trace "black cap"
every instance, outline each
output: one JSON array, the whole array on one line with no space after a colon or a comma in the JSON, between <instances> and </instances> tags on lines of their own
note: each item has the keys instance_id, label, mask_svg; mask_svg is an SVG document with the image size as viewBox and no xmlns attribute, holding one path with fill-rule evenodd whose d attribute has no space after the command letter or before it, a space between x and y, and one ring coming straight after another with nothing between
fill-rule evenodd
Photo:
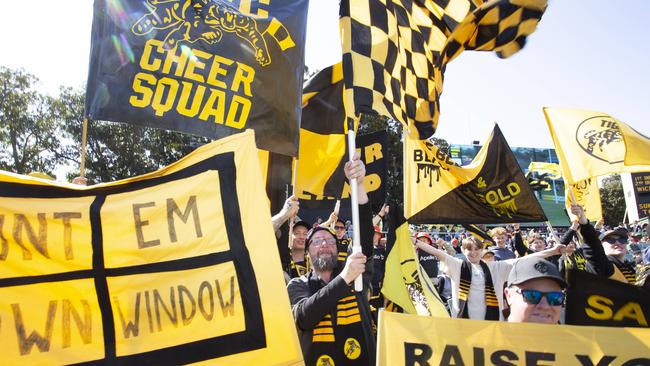
<instances>
[{"instance_id":1,"label":"black cap","mask_svg":"<svg viewBox=\"0 0 650 366\"><path fill-rule=\"evenodd\" d=\"M626 229L621 227L617 227L617 228L605 232L600 235L599 238L602 242L605 238L612 237L623 237L627 238L629 234L628 230Z\"/></svg>"},{"instance_id":2,"label":"black cap","mask_svg":"<svg viewBox=\"0 0 650 366\"><path fill-rule=\"evenodd\" d=\"M330 229L326 227L322 226L318 226L314 227L308 232L307 237L305 243L305 250L307 250L314 234L319 231L326 231L332 235L337 241L338 243L338 240L335 233Z\"/></svg>"},{"instance_id":3,"label":"black cap","mask_svg":"<svg viewBox=\"0 0 650 366\"><path fill-rule=\"evenodd\" d=\"M567 288L567 284L561 275L557 267L552 263L544 259L533 257L525 257L515 262L508 277L507 285L517 285L530 280L540 278L546 278L554 280L563 288Z\"/></svg>"},{"instance_id":4,"label":"black cap","mask_svg":"<svg viewBox=\"0 0 650 366\"><path fill-rule=\"evenodd\" d=\"M307 222L300 220L293 223L293 228L295 228L297 226L302 226L309 230L311 229L311 227Z\"/></svg>"}]
</instances>

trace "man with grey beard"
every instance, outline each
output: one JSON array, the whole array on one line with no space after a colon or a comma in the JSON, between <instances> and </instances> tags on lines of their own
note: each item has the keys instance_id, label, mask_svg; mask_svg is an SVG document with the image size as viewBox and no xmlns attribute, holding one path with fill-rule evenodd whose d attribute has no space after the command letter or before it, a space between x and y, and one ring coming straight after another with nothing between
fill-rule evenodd
<instances>
[{"instance_id":1,"label":"man with grey beard","mask_svg":"<svg viewBox=\"0 0 650 366\"><path fill-rule=\"evenodd\" d=\"M359 223L362 253L349 254L344 262L338 261L337 238L336 234L325 227L314 227L308 234L305 245L311 265L308 273L300 277L292 279L287 287L306 365L332 364L337 365L374 365L375 346L367 294L372 267L372 240L373 232L371 207L363 182L365 175L365 167L357 155L344 166L347 179L357 178L359 205ZM355 292L353 286L354 280L362 274L365 289L361 292Z\"/></svg>"}]
</instances>

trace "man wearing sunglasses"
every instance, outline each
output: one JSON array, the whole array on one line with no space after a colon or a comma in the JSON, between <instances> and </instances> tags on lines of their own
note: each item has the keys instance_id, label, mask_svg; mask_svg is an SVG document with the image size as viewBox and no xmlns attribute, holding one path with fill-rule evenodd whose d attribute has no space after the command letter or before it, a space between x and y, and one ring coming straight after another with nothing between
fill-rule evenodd
<instances>
[{"instance_id":1,"label":"man wearing sunglasses","mask_svg":"<svg viewBox=\"0 0 650 366\"><path fill-rule=\"evenodd\" d=\"M585 258L592 268L594 273L600 276L609 278L631 284L636 284L636 272L633 264L625 260L629 233L625 228L617 228L598 235L593 226L589 222L582 207L578 205L571 205L571 211L578 219L580 226L580 232L583 236L584 244L583 249Z\"/></svg>"},{"instance_id":2,"label":"man wearing sunglasses","mask_svg":"<svg viewBox=\"0 0 650 366\"><path fill-rule=\"evenodd\" d=\"M555 324L559 323L562 305L564 304L566 283L555 265L541 258L528 257L520 260L514 264L504 290L505 308L503 312L508 322L522 322Z\"/></svg>"}]
</instances>

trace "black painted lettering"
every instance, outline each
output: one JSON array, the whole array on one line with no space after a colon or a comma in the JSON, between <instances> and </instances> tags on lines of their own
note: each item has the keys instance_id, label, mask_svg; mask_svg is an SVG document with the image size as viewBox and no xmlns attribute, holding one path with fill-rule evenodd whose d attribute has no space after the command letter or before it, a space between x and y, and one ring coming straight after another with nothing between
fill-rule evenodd
<instances>
[{"instance_id":1,"label":"black painted lettering","mask_svg":"<svg viewBox=\"0 0 650 366\"><path fill-rule=\"evenodd\" d=\"M202 237L202 233L196 197L195 195L190 196L183 214L175 201L171 198L167 198L167 217L170 242L177 242L177 237L175 225L174 215L177 215L183 223L187 223L187 222L191 213L194 222L194 226L197 238Z\"/></svg>"},{"instance_id":2,"label":"black painted lettering","mask_svg":"<svg viewBox=\"0 0 650 366\"><path fill-rule=\"evenodd\" d=\"M54 219L62 219L64 227L64 246L65 256L66 260L70 260L74 259L74 257L71 242L72 234L72 230L70 220L73 219L80 219L83 215L79 212L55 212L53 215Z\"/></svg>"},{"instance_id":3,"label":"black painted lettering","mask_svg":"<svg viewBox=\"0 0 650 366\"><path fill-rule=\"evenodd\" d=\"M28 338L19 304L11 304L14 318L15 327L19 349L21 355L26 355L30 354L33 347L35 344L40 352L48 352L50 348L54 322L58 304L58 300L52 300L49 303L45 328L45 336L43 336L35 330L30 333Z\"/></svg>"},{"instance_id":4,"label":"black painted lettering","mask_svg":"<svg viewBox=\"0 0 650 366\"><path fill-rule=\"evenodd\" d=\"M517 366L513 363L508 361L514 361L518 360L518 356L514 352L507 350L498 350L493 353L490 358L492 363L496 366Z\"/></svg>"},{"instance_id":5,"label":"black painted lettering","mask_svg":"<svg viewBox=\"0 0 650 366\"><path fill-rule=\"evenodd\" d=\"M476 366L484 366L485 364L485 357L484 348L474 347L473 350L473 356L474 360L473 365Z\"/></svg>"},{"instance_id":6,"label":"black painted lettering","mask_svg":"<svg viewBox=\"0 0 650 366\"><path fill-rule=\"evenodd\" d=\"M589 355L575 355L575 356L581 364L583 366L607 366L611 364L611 362L615 360L617 356L608 356L606 355L601 358L597 364L594 364Z\"/></svg>"},{"instance_id":7,"label":"black painted lettering","mask_svg":"<svg viewBox=\"0 0 650 366\"><path fill-rule=\"evenodd\" d=\"M196 303L194 298L189 290L185 286L179 285L177 287L182 320L183 320L183 325L188 325L192 320L195 315L196 311ZM191 304L191 311L189 315L187 314L185 304L185 299L187 297Z\"/></svg>"},{"instance_id":8,"label":"black painted lettering","mask_svg":"<svg viewBox=\"0 0 650 366\"><path fill-rule=\"evenodd\" d=\"M136 296L135 308L134 315L134 321L129 320L128 324L123 313L120 306L119 301L117 297L113 297L113 303L119 313L123 332L124 338L127 339L132 336L137 337L139 333L139 326L140 304L140 299L141 295L139 291Z\"/></svg>"},{"instance_id":9,"label":"black painted lettering","mask_svg":"<svg viewBox=\"0 0 650 366\"><path fill-rule=\"evenodd\" d=\"M414 150L414 154L413 161L415 162L419 162L424 160L423 157L423 151L421 150Z\"/></svg>"},{"instance_id":10,"label":"black painted lettering","mask_svg":"<svg viewBox=\"0 0 650 366\"><path fill-rule=\"evenodd\" d=\"M62 313L63 335L63 348L69 348L71 345L71 318L73 318L82 340L83 344L89 344L92 340L92 323L91 308L87 300L81 300L81 306L82 304L84 318L82 319L79 313L68 299L64 299L62 302Z\"/></svg>"},{"instance_id":11,"label":"black painted lettering","mask_svg":"<svg viewBox=\"0 0 650 366\"><path fill-rule=\"evenodd\" d=\"M15 219L13 229L13 234L15 242L20 246L23 251L23 260L32 260L32 253L24 246L22 234L25 231L29 240L33 245L35 249L45 257L50 258L47 248L47 223L45 213L37 213L37 219L39 224L38 231L38 237L36 234L31 224L24 214L14 214Z\"/></svg>"},{"instance_id":12,"label":"black painted lettering","mask_svg":"<svg viewBox=\"0 0 650 366\"><path fill-rule=\"evenodd\" d=\"M555 361L555 354L551 353L539 352L526 351L525 356L526 366L548 366L551 364L541 364L537 362L544 361Z\"/></svg>"},{"instance_id":13,"label":"black painted lettering","mask_svg":"<svg viewBox=\"0 0 650 366\"><path fill-rule=\"evenodd\" d=\"M210 283L204 280L199 287L198 299L198 303L199 309L204 317L207 321L211 321L213 318L215 309L214 297ZM204 293L207 293L209 297L209 312L206 311L205 307Z\"/></svg>"},{"instance_id":14,"label":"black painted lettering","mask_svg":"<svg viewBox=\"0 0 650 366\"><path fill-rule=\"evenodd\" d=\"M234 290L235 282L235 277L231 275L230 282L230 301L224 303L222 292L220 287L219 280L215 280L215 284L217 293L221 307L224 317L230 316L234 316L234 310L235 294Z\"/></svg>"},{"instance_id":15,"label":"black painted lettering","mask_svg":"<svg viewBox=\"0 0 650 366\"><path fill-rule=\"evenodd\" d=\"M430 346L426 344L404 342L404 352L405 366L429 366L429 361L432 356L433 352Z\"/></svg>"},{"instance_id":16,"label":"black painted lettering","mask_svg":"<svg viewBox=\"0 0 650 366\"><path fill-rule=\"evenodd\" d=\"M446 345L441 358L440 366L463 366L465 365L457 345Z\"/></svg>"},{"instance_id":17,"label":"black painted lettering","mask_svg":"<svg viewBox=\"0 0 650 366\"><path fill-rule=\"evenodd\" d=\"M157 323L158 327L158 331L162 331L160 311L159 307L162 307L168 318L173 325L177 328L178 326L178 319L176 307L174 287L170 287L169 304L170 302L171 312L167 307L159 294L158 290L153 290L154 301L154 305Z\"/></svg>"},{"instance_id":18,"label":"black painted lettering","mask_svg":"<svg viewBox=\"0 0 650 366\"><path fill-rule=\"evenodd\" d=\"M143 230L143 226L149 225L149 220L142 220L141 212L140 211L142 208L153 207L155 206L155 202L146 202L148 203L134 204L132 205L134 220L135 228L138 244L138 248L141 249L149 247L156 246L160 244L160 240L156 239L155 240L145 241L144 236Z\"/></svg>"},{"instance_id":19,"label":"black painted lettering","mask_svg":"<svg viewBox=\"0 0 650 366\"><path fill-rule=\"evenodd\" d=\"M145 303L145 309L146 309L150 333L154 333L154 325L153 321L151 305L149 291L145 291L144 293Z\"/></svg>"}]
</instances>

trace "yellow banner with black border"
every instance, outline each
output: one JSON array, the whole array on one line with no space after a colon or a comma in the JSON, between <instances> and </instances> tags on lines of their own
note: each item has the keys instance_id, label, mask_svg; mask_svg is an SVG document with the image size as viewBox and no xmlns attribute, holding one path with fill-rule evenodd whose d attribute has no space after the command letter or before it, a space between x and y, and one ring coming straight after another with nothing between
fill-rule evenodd
<instances>
[{"instance_id":1,"label":"yellow banner with black border","mask_svg":"<svg viewBox=\"0 0 650 366\"><path fill-rule=\"evenodd\" d=\"M646 365L650 364L650 330L641 328L608 328L600 327L497 322L451 318L436 318L382 311L379 315L378 336L378 352L377 365L397 366L458 365L550 365L566 366L603 365L617 366Z\"/></svg>"},{"instance_id":2,"label":"yellow banner with black border","mask_svg":"<svg viewBox=\"0 0 650 366\"><path fill-rule=\"evenodd\" d=\"M153 173L120 181L85 187L0 172L0 342L3 352L3 365L113 364L132 365L176 365L206 361L224 364L303 364L267 209L259 209L264 197L253 132L245 132L204 146L177 162Z\"/></svg>"}]
</instances>

